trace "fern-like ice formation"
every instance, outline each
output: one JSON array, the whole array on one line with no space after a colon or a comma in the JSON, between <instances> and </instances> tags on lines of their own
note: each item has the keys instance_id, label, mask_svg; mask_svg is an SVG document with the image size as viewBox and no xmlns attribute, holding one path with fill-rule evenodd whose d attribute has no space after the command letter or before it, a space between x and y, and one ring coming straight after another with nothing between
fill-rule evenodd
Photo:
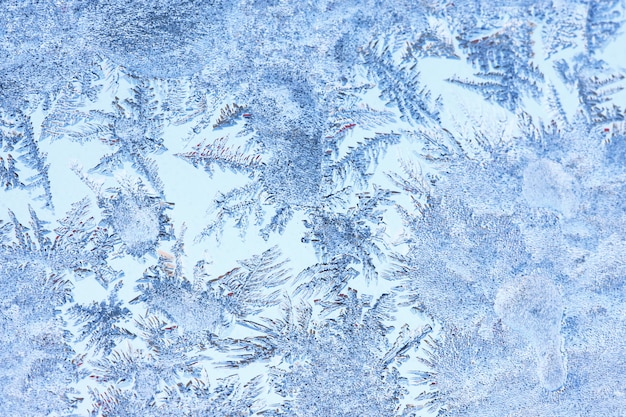
<instances>
[{"instance_id":1,"label":"fern-like ice formation","mask_svg":"<svg viewBox=\"0 0 626 417\"><path fill-rule=\"evenodd\" d=\"M626 409L624 299L626 140L624 78L624 0L454 1L315 1L26 0L1 2L0 25L0 326L0 416L528 416L622 416Z\"/></svg>"}]
</instances>

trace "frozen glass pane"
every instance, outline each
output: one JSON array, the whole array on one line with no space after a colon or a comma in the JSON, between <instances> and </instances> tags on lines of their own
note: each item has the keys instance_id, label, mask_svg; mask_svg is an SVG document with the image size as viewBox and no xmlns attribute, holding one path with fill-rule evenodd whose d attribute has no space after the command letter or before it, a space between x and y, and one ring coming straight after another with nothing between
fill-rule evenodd
<instances>
[{"instance_id":1,"label":"frozen glass pane","mask_svg":"<svg viewBox=\"0 0 626 417\"><path fill-rule=\"evenodd\" d=\"M624 416L626 412L626 259L626 124L624 0L391 1L180 0L0 0L0 404L0 416L182 417L211 416L409 417L444 416L519 417Z\"/></svg>"}]
</instances>

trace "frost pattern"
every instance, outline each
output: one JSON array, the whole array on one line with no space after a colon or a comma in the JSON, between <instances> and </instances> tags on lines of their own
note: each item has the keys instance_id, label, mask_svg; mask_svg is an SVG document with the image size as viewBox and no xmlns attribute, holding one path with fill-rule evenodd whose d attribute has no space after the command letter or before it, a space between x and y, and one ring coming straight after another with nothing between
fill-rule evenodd
<instances>
[{"instance_id":1,"label":"frost pattern","mask_svg":"<svg viewBox=\"0 0 626 417\"><path fill-rule=\"evenodd\" d=\"M4 416L511 416L622 416L626 410L624 300L626 140L623 49L625 0L456 1L266 1L27 0L3 3L0 23L0 245L0 414Z\"/></svg>"}]
</instances>

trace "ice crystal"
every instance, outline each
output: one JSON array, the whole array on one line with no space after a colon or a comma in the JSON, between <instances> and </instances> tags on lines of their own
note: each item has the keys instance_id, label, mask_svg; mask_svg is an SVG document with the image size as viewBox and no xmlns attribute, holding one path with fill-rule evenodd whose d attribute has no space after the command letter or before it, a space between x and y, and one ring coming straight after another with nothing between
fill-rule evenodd
<instances>
[{"instance_id":1,"label":"ice crystal","mask_svg":"<svg viewBox=\"0 0 626 417\"><path fill-rule=\"evenodd\" d=\"M346 294L341 294L332 301L320 302L327 315L334 311L336 318L327 317L321 322L312 321L312 308L305 303L293 309L290 305L284 305L285 317L279 320L266 320L263 324L250 321L246 324L262 332L264 336L236 342L244 349L249 349L250 353L243 361L248 362L255 359L253 352L263 346L263 356L278 356L281 362L270 370L276 392L285 400L277 410L276 415L288 415L309 416L321 414L332 416L383 415L399 415L400 401L405 394L405 381L397 371L410 349L418 347L420 342L431 330L428 326L411 332L408 325L404 326L395 343L391 344L386 336L393 328L384 324L393 319L394 303L392 295L384 294L375 302L369 297L358 297L355 290L349 288ZM321 397L328 399L323 402L319 401Z\"/></svg>"}]
</instances>

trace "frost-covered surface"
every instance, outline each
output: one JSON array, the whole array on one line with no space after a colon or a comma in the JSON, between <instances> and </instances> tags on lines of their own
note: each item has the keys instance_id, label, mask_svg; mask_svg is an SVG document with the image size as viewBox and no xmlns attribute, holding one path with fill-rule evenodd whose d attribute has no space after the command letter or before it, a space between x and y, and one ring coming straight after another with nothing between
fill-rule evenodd
<instances>
[{"instance_id":1,"label":"frost-covered surface","mask_svg":"<svg viewBox=\"0 0 626 417\"><path fill-rule=\"evenodd\" d=\"M607 416L626 416L626 202L626 124L624 0L523 1L168 1L21 0L0 2L0 361L0 416L373 416Z\"/></svg>"}]
</instances>

